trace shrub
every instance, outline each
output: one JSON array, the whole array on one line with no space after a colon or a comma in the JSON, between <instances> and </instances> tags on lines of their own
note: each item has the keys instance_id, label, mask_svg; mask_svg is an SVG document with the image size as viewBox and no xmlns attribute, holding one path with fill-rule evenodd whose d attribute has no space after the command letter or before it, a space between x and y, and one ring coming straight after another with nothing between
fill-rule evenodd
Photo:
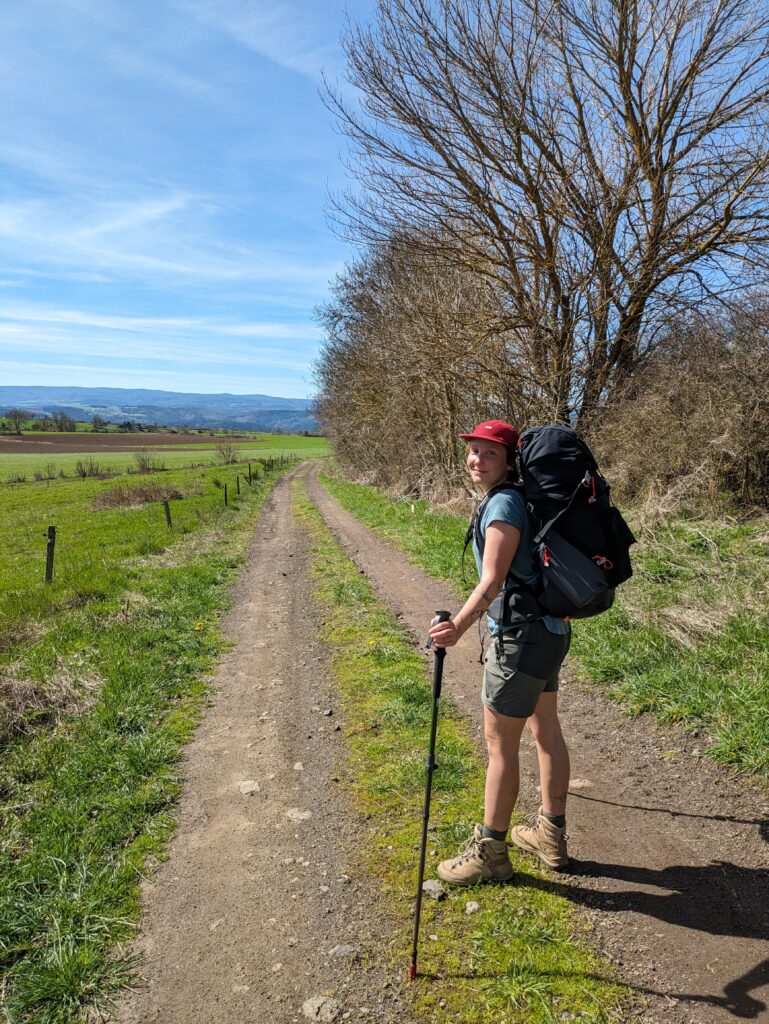
<instances>
[{"instance_id":1,"label":"shrub","mask_svg":"<svg viewBox=\"0 0 769 1024\"><path fill-rule=\"evenodd\" d=\"M90 477L101 477L106 476L106 472L92 455L85 459L79 459L76 464L75 469L76 475L84 479Z\"/></svg>"},{"instance_id":2,"label":"shrub","mask_svg":"<svg viewBox=\"0 0 769 1024\"><path fill-rule=\"evenodd\" d=\"M134 457L139 473L146 473L165 470L166 466L165 462L154 454L146 447L141 449L134 454Z\"/></svg>"},{"instance_id":3,"label":"shrub","mask_svg":"<svg viewBox=\"0 0 769 1024\"><path fill-rule=\"evenodd\" d=\"M95 510L119 507L128 507L155 502L181 499L185 496L177 487L155 483L147 483L131 486L119 485L103 490L95 498L92 506ZM193 490L188 489L187 494L193 493L198 494L202 493L202 489L197 488Z\"/></svg>"},{"instance_id":4,"label":"shrub","mask_svg":"<svg viewBox=\"0 0 769 1024\"><path fill-rule=\"evenodd\" d=\"M57 468L54 463L48 463L43 468L34 471L34 478L36 481L51 480L55 479L58 473Z\"/></svg>"},{"instance_id":5,"label":"shrub","mask_svg":"<svg viewBox=\"0 0 769 1024\"><path fill-rule=\"evenodd\" d=\"M235 464L238 460L238 451L233 443L226 441L218 441L215 446L218 460L225 465Z\"/></svg>"},{"instance_id":6,"label":"shrub","mask_svg":"<svg viewBox=\"0 0 769 1024\"><path fill-rule=\"evenodd\" d=\"M666 513L689 503L717 505L732 503L769 505L769 302L759 302L724 319L676 329L642 371L635 375L619 400L607 410L590 441L618 496L646 500L650 507Z\"/></svg>"}]
</instances>

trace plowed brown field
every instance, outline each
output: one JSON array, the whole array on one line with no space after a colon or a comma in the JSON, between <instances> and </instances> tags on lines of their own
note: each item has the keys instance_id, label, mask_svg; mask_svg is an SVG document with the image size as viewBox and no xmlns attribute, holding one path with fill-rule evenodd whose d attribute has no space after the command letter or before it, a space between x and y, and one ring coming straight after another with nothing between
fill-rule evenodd
<instances>
[{"instance_id":1,"label":"plowed brown field","mask_svg":"<svg viewBox=\"0 0 769 1024\"><path fill-rule=\"evenodd\" d=\"M223 440L230 442L250 442L255 445L259 443L257 438L239 435L190 435L159 432L155 433L51 433L20 435L0 435L0 454L60 453L99 452L128 452L150 447L166 450L207 445Z\"/></svg>"}]
</instances>

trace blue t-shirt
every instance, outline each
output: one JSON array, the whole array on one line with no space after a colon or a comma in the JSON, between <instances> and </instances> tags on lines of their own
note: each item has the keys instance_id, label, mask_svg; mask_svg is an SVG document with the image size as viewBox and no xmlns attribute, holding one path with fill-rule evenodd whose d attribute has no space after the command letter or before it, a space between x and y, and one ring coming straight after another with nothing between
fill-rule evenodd
<instances>
[{"instance_id":1,"label":"blue t-shirt","mask_svg":"<svg viewBox=\"0 0 769 1024\"><path fill-rule=\"evenodd\" d=\"M531 518L523 498L517 491L505 490L492 495L485 507L479 523L481 535L485 538L487 526L494 522L508 523L520 531L521 537L507 577L505 589L514 589L521 583L536 583L537 575L536 552L533 542L534 535ZM556 634L568 634L570 626L564 619L546 615L542 620L548 630ZM479 550L473 538L473 551L480 577L482 566L482 560ZM492 635L498 635L500 626L491 616L487 616L489 629Z\"/></svg>"}]
</instances>

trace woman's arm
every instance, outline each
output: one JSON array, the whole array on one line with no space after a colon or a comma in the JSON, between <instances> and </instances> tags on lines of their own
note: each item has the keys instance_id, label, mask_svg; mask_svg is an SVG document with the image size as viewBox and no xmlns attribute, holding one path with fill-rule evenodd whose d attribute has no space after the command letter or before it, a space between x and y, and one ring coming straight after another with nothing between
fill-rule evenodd
<instances>
[{"instance_id":1,"label":"woman's arm","mask_svg":"<svg viewBox=\"0 0 769 1024\"><path fill-rule=\"evenodd\" d=\"M483 614L502 589L520 541L521 533L517 528L503 521L494 521L486 527L481 577L480 581L460 611L451 619L431 627L429 634L435 646L446 647L453 646L469 627Z\"/></svg>"}]
</instances>

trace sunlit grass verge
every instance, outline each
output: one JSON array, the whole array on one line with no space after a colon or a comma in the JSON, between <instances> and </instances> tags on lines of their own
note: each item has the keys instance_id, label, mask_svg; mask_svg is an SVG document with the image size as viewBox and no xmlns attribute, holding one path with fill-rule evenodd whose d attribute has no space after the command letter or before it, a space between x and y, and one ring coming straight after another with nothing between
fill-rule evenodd
<instances>
[{"instance_id":1,"label":"sunlit grass verge","mask_svg":"<svg viewBox=\"0 0 769 1024\"><path fill-rule=\"evenodd\" d=\"M324 613L323 637L331 646L334 677L340 692L354 800L372 824L371 841L364 855L366 869L377 878L399 928L391 954L396 965L405 968L409 956L430 713L432 697L424 657L415 652L409 637L375 598L356 566L342 552L299 486L295 493L295 513L309 534L315 595ZM418 1019L484 1024L548 1024L565 1019L594 1024L609 1021L622 1002L624 992L608 968L579 940L582 926L559 883L548 881L530 861L515 857L516 885L453 890L446 902L424 901L419 962L420 980L408 989ZM460 715L442 700L432 809L428 877L432 876L438 859L454 854L470 834L482 804L484 770ZM480 904L478 912L469 916L464 909L471 899Z\"/></svg>"},{"instance_id":2,"label":"sunlit grass verge","mask_svg":"<svg viewBox=\"0 0 769 1024\"><path fill-rule=\"evenodd\" d=\"M746 524L727 519L717 522L682 521L644 537L631 551L636 575L619 589L614 609L601 616L575 623L571 656L584 680L600 685L606 695L621 702L628 713L652 712L662 721L681 724L686 730L705 733L697 739L700 753L745 772L769 779L769 586L766 581L769 558L769 525L764 518ZM343 507L407 554L415 564L466 593L477 579L471 554L466 561L467 586L463 583L460 564L466 518L433 511L425 501L394 500L376 489L323 474L322 482Z\"/></svg>"},{"instance_id":3,"label":"sunlit grass verge","mask_svg":"<svg viewBox=\"0 0 769 1024\"><path fill-rule=\"evenodd\" d=\"M124 565L122 580L130 585L130 601L118 592L57 617L55 626L27 656L43 672L55 672L60 661L75 664L97 682L86 710L22 735L4 748L0 779L0 1017L16 1024L76 1024L109 1006L110 995L131 980L135 965L122 944L134 934L139 914L138 879L152 859L161 858L174 826L172 806L179 793L178 756L194 730L209 687L205 676L225 644L216 624L227 603L227 588L240 566L262 504L279 474L277 470L243 495L242 503L163 550Z\"/></svg>"}]
</instances>

